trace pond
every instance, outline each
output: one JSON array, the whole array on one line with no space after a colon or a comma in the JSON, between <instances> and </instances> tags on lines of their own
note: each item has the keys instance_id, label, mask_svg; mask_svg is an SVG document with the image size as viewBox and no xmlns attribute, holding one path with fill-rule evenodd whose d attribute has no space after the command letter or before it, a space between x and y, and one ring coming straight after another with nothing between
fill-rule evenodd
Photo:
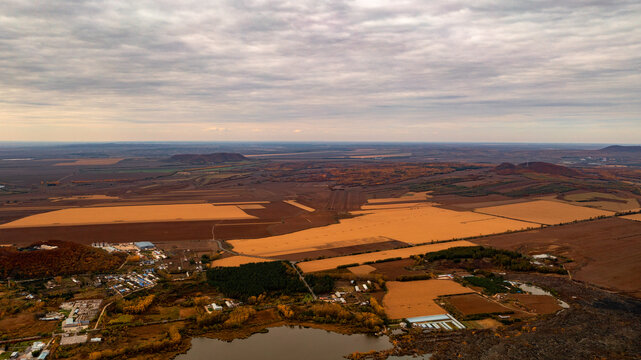
<instances>
[{"instance_id":1,"label":"pond","mask_svg":"<svg viewBox=\"0 0 641 360\"><path fill-rule=\"evenodd\" d=\"M517 283L519 288L534 295L545 295L554 297L551 293L539 287L529 284L525 284ZM569 308L569 305L565 302L559 299L557 299L557 300L559 304L562 308Z\"/></svg>"},{"instance_id":2,"label":"pond","mask_svg":"<svg viewBox=\"0 0 641 360\"><path fill-rule=\"evenodd\" d=\"M268 332L255 334L245 339L239 339L229 342L206 338L192 338L192 348L185 354L178 355L174 360L208 360L212 359L237 360L271 359L288 360L292 359L319 360L344 360L344 356L356 351L364 352L374 350L383 350L391 348L391 344L386 336L378 337L361 334L351 335L345 335L314 328L282 326L284 327L270 328Z\"/></svg>"}]
</instances>

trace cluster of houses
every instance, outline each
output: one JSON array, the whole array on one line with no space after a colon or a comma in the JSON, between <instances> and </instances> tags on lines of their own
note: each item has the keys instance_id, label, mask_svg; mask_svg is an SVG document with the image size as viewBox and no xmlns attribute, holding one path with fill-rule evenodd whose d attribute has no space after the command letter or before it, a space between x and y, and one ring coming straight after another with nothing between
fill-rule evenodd
<instances>
[{"instance_id":1,"label":"cluster of houses","mask_svg":"<svg viewBox=\"0 0 641 360\"><path fill-rule=\"evenodd\" d=\"M46 359L50 353L50 351L45 349L46 344L40 341L33 342L33 344L26 348L24 352L20 352L16 351L12 352L9 356L9 359L18 359L16 360L31 359L42 360Z\"/></svg>"},{"instance_id":2,"label":"cluster of houses","mask_svg":"<svg viewBox=\"0 0 641 360\"><path fill-rule=\"evenodd\" d=\"M87 300L79 300L71 302L66 302L60 305L61 310L69 311L68 317L63 321L62 326L63 331L68 332L75 332L87 328L91 320L95 318L99 312L102 299L91 299Z\"/></svg>"},{"instance_id":3,"label":"cluster of houses","mask_svg":"<svg viewBox=\"0 0 641 360\"><path fill-rule=\"evenodd\" d=\"M219 305L214 302L213 303L205 305L205 310L208 312L217 311L221 311L225 308L221 305ZM239 305L239 303L232 301L234 300L226 299L228 300L223 300L223 304L228 308L233 308Z\"/></svg>"},{"instance_id":4,"label":"cluster of houses","mask_svg":"<svg viewBox=\"0 0 641 360\"><path fill-rule=\"evenodd\" d=\"M144 288L150 288L155 286L158 280L158 276L154 274L154 269L145 269L140 274L134 271L124 275L106 275L102 278L107 282L109 288L115 292L123 296L131 292Z\"/></svg>"}]
</instances>

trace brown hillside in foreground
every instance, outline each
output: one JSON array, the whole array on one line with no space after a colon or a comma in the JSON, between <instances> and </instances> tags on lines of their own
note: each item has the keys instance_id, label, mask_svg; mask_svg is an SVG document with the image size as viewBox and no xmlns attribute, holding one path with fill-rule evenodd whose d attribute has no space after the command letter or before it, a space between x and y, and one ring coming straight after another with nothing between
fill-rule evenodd
<instances>
[{"instance_id":1,"label":"brown hillside in foreground","mask_svg":"<svg viewBox=\"0 0 641 360\"><path fill-rule=\"evenodd\" d=\"M103 250L75 243L54 240L32 244L29 248L45 244L58 247L51 250L19 250L13 247L0 247L0 277L5 278L15 278L19 279L48 277L60 275L68 275L91 272L101 272L116 269L122 264L127 256L123 253L110 254Z\"/></svg>"},{"instance_id":2,"label":"brown hillside in foreground","mask_svg":"<svg viewBox=\"0 0 641 360\"><path fill-rule=\"evenodd\" d=\"M247 158L241 154L237 153L213 153L209 154L181 154L173 155L168 161L185 163L197 165L240 161L247 160Z\"/></svg>"},{"instance_id":3,"label":"brown hillside in foreground","mask_svg":"<svg viewBox=\"0 0 641 360\"><path fill-rule=\"evenodd\" d=\"M581 176L581 173L575 170L562 166L544 162L529 162L516 165L509 163L503 163L494 168L495 172L502 175L520 174L526 172L539 173L572 177Z\"/></svg>"}]
</instances>

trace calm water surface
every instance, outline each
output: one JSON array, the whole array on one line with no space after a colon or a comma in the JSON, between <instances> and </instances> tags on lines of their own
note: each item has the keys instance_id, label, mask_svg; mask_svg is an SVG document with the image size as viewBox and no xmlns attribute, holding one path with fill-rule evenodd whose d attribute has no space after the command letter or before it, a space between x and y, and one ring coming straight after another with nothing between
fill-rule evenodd
<instances>
[{"instance_id":1,"label":"calm water surface","mask_svg":"<svg viewBox=\"0 0 641 360\"><path fill-rule=\"evenodd\" d=\"M192 338L192 347L187 353L177 356L175 360L208 360L212 359L229 360L253 360L258 359L301 360L344 360L344 356L356 351L384 350L392 347L387 337L377 337L360 334L352 335L345 335L318 329L299 327L284 327L270 328L268 333L261 333L255 334L246 339L239 339L229 342L205 338Z\"/></svg>"}]
</instances>

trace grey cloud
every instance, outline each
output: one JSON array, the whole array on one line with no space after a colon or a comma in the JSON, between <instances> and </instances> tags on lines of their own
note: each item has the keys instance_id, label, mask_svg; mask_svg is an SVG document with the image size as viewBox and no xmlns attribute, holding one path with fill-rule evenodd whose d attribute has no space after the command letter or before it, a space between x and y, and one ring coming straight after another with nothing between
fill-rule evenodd
<instances>
[{"instance_id":1,"label":"grey cloud","mask_svg":"<svg viewBox=\"0 0 641 360\"><path fill-rule=\"evenodd\" d=\"M575 121L578 111L590 121L609 114L603 121L624 121L641 112L641 31L639 25L641 6L637 1L480 1L471 3L459 1L396 1L380 6L370 6L368 1L219 1L45 1L13 0L0 2L0 95L13 104L98 108L122 111L122 119L135 123L182 121L262 122L328 117L346 121L370 119L372 126L383 127L382 115L410 123L425 122L474 115L529 114L547 119L552 109L560 120Z\"/></svg>"}]
</instances>

